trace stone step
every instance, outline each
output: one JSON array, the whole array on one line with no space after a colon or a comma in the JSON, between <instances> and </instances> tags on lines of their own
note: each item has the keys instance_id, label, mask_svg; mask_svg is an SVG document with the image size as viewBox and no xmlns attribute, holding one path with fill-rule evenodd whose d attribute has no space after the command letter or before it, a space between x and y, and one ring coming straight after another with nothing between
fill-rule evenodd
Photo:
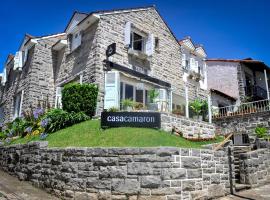
<instances>
[{"instance_id":1,"label":"stone step","mask_svg":"<svg viewBox=\"0 0 270 200\"><path fill-rule=\"evenodd\" d=\"M246 190L251 188L251 186L246 184L242 184L236 183L235 186L235 190L237 191Z\"/></svg>"}]
</instances>

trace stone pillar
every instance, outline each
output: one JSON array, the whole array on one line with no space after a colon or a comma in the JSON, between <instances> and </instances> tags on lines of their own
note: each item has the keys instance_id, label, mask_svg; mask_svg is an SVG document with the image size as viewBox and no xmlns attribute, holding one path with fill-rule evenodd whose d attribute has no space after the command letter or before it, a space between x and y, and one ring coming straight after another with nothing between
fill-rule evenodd
<instances>
[{"instance_id":1,"label":"stone pillar","mask_svg":"<svg viewBox=\"0 0 270 200\"><path fill-rule=\"evenodd\" d=\"M212 123L212 108L211 110L212 106L211 97L211 93L209 90L208 97L208 111L209 123Z\"/></svg>"},{"instance_id":2,"label":"stone pillar","mask_svg":"<svg viewBox=\"0 0 270 200\"><path fill-rule=\"evenodd\" d=\"M269 100L270 99L269 95L269 91L268 82L267 73L265 69L264 70L265 80L267 95L267 99Z\"/></svg>"},{"instance_id":3,"label":"stone pillar","mask_svg":"<svg viewBox=\"0 0 270 200\"><path fill-rule=\"evenodd\" d=\"M188 89L187 82L185 85L185 94L186 108L185 106L186 112L186 117L189 118L189 102Z\"/></svg>"}]
</instances>

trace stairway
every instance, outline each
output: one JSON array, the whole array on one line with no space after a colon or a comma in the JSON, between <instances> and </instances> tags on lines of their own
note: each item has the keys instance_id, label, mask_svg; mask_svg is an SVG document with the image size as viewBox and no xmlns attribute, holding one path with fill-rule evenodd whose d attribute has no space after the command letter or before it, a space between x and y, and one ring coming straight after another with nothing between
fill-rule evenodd
<instances>
[{"instance_id":1,"label":"stairway","mask_svg":"<svg viewBox=\"0 0 270 200\"><path fill-rule=\"evenodd\" d=\"M234 160L234 164L235 170L234 169L235 175L235 182L239 184L240 184L240 171L239 167L240 161L239 157L241 153L245 153L251 151L251 147L249 146L234 146L233 149Z\"/></svg>"}]
</instances>

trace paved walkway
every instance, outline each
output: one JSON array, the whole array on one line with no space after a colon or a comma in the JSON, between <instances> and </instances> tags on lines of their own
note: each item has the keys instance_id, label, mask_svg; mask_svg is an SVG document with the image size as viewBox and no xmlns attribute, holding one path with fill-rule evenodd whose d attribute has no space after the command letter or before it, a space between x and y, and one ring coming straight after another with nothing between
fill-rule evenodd
<instances>
[{"instance_id":1,"label":"paved walkway","mask_svg":"<svg viewBox=\"0 0 270 200\"><path fill-rule=\"evenodd\" d=\"M270 185L266 185L248 190L241 191L237 193L234 195L227 196L219 199L220 200L254 200L270 200Z\"/></svg>"},{"instance_id":2,"label":"paved walkway","mask_svg":"<svg viewBox=\"0 0 270 200\"><path fill-rule=\"evenodd\" d=\"M44 191L33 186L29 183L24 181L20 181L15 177L11 176L8 174L0 170L0 200L57 200L57 198L53 196L52 196Z\"/></svg>"}]
</instances>

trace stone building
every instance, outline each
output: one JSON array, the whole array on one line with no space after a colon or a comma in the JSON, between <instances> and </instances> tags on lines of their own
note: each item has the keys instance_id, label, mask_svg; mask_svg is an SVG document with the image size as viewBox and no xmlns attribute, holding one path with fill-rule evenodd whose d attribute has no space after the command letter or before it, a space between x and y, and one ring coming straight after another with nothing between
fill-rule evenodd
<instances>
[{"instance_id":1,"label":"stone building","mask_svg":"<svg viewBox=\"0 0 270 200\"><path fill-rule=\"evenodd\" d=\"M261 61L255 60L249 58L241 60L225 59L207 59L208 73L208 85L209 89L215 91L211 98L214 106L221 107L228 106L234 104L238 105L243 102L254 101L269 99L269 89L268 85L270 74L270 69L266 64ZM224 95L219 95L222 93Z\"/></svg>"},{"instance_id":2,"label":"stone building","mask_svg":"<svg viewBox=\"0 0 270 200\"><path fill-rule=\"evenodd\" d=\"M12 120L20 115L31 106L36 107L39 102L45 102L55 107L61 107L61 91L64 85L71 82L94 83L98 85L99 89L97 116L104 109L108 109L112 107L121 108L121 100L126 99L131 99L149 108L149 92L154 89L158 91L159 95L154 101L159 111L169 112L174 109L184 107L190 101L198 97L206 99L208 94L207 89L207 72L204 60L206 55L202 47L196 47L189 44L190 39L179 42L154 6L128 9L92 12L88 14L75 12L71 18L64 32L60 34L42 37L34 37L27 35L14 58L10 58L6 63L2 79L0 106L0 110L6 121ZM117 51L107 59L106 52L108 46L115 43ZM184 109L187 117L189 109ZM192 63L186 64L189 58Z\"/></svg>"},{"instance_id":3,"label":"stone building","mask_svg":"<svg viewBox=\"0 0 270 200\"><path fill-rule=\"evenodd\" d=\"M185 95L184 95L186 99L184 105L188 105L189 101L189 99L193 99L192 100L197 98L206 100L207 96L207 67L206 62L205 60L207 56L205 51L202 45L195 45L190 37L187 37L182 40L178 41L181 47L182 57L182 68L184 72L183 76L185 91ZM189 107L185 106L186 110L186 116L189 117L189 113L188 108Z\"/></svg>"}]
</instances>

